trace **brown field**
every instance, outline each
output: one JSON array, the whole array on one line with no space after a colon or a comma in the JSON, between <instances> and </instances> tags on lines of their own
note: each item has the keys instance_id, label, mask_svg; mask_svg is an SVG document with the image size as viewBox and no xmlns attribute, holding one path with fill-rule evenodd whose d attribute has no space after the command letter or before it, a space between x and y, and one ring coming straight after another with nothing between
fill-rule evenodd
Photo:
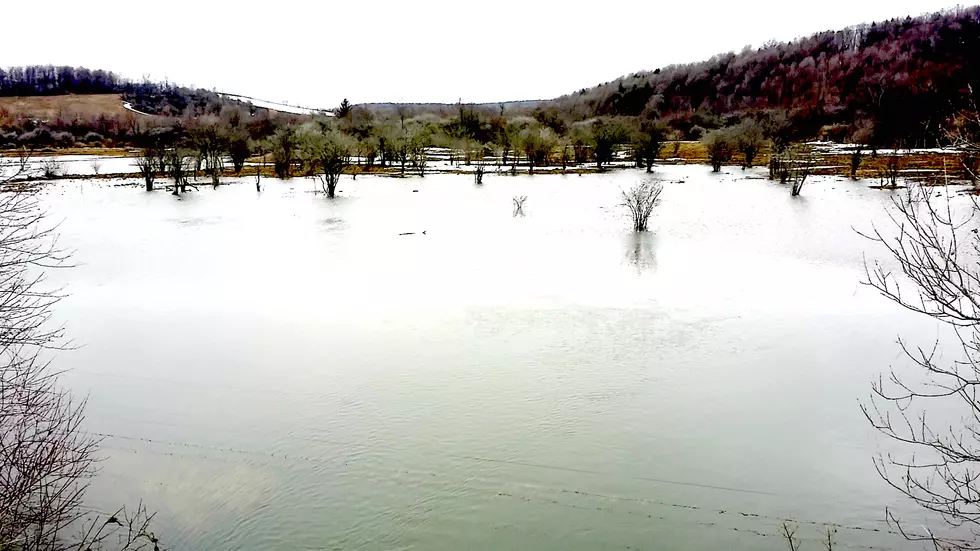
<instances>
[{"instance_id":1,"label":"brown field","mask_svg":"<svg viewBox=\"0 0 980 551\"><path fill-rule=\"evenodd\" d=\"M119 94L99 94L95 95L30 96L10 97L0 97L0 119L38 118L44 120L54 120L60 117L64 120L69 120L78 117L89 120L97 118L101 115L124 118L128 114L134 114L124 108L122 99Z\"/></svg>"}]
</instances>

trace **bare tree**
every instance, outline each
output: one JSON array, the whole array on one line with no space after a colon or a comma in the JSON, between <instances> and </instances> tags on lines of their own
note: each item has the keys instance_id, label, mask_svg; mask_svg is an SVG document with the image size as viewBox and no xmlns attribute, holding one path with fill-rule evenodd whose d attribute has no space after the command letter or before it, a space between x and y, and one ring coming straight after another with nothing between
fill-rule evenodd
<instances>
[{"instance_id":1,"label":"bare tree","mask_svg":"<svg viewBox=\"0 0 980 551\"><path fill-rule=\"evenodd\" d=\"M134 161L140 174L144 179L146 191L153 191L153 187L157 171L159 164L158 160L159 156L157 152L151 149L143 149L139 155Z\"/></svg>"},{"instance_id":2,"label":"bare tree","mask_svg":"<svg viewBox=\"0 0 980 551\"><path fill-rule=\"evenodd\" d=\"M100 516L85 520L83 524L78 538L60 546L65 551L140 551L147 549L159 551L160 540L150 529L153 517L141 503L132 514L123 507L103 520ZM46 549L45 551L60 551L56 549Z\"/></svg>"},{"instance_id":3,"label":"bare tree","mask_svg":"<svg viewBox=\"0 0 980 551\"><path fill-rule=\"evenodd\" d=\"M136 551L147 548L159 549L159 540L148 530L151 517L141 505L132 516L123 510L105 520L85 517L82 501L95 467L98 439L82 429L85 401L76 399L58 383L58 375L42 357L43 351L65 348L63 330L51 323L52 308L62 298L58 291L47 287L43 276L46 269L66 266L67 254L57 247L56 235L37 202L41 184L17 180L28 173L28 163L0 159L0 549L7 551L78 551L101 550ZM73 537L71 530L81 526L82 533Z\"/></svg>"},{"instance_id":4,"label":"bare tree","mask_svg":"<svg viewBox=\"0 0 980 551\"><path fill-rule=\"evenodd\" d=\"M812 151L807 145L796 144L786 148L783 153L779 155L780 177L781 182L791 186L791 196L799 196L806 181L813 169L814 163Z\"/></svg>"},{"instance_id":5,"label":"bare tree","mask_svg":"<svg viewBox=\"0 0 980 551\"><path fill-rule=\"evenodd\" d=\"M265 143L261 141L257 141L249 147L259 158L259 165L256 166L255 178L256 191L261 193L261 183L262 173L266 166L266 148Z\"/></svg>"},{"instance_id":6,"label":"bare tree","mask_svg":"<svg viewBox=\"0 0 980 551\"><path fill-rule=\"evenodd\" d=\"M644 181L634 186L628 191L622 191L622 205L628 209L631 215L633 227L634 231L646 231L648 226L648 221L663 189L660 183L653 181Z\"/></svg>"},{"instance_id":7,"label":"bare tree","mask_svg":"<svg viewBox=\"0 0 980 551\"><path fill-rule=\"evenodd\" d=\"M197 169L199 170L203 167L205 173L211 177L213 187L217 188L224 165L224 151L228 149L226 137L221 132L216 124L210 124L199 128L193 129L190 138L190 144L196 153Z\"/></svg>"},{"instance_id":8,"label":"bare tree","mask_svg":"<svg viewBox=\"0 0 980 551\"><path fill-rule=\"evenodd\" d=\"M41 162L41 171L44 179L53 179L58 177L61 172L61 168L58 162L53 159L46 159Z\"/></svg>"},{"instance_id":9,"label":"bare tree","mask_svg":"<svg viewBox=\"0 0 980 551\"><path fill-rule=\"evenodd\" d=\"M887 517L907 538L931 542L938 549L980 549L977 539L980 530L980 407L980 236L977 232L977 201L968 202L965 211L955 207L946 188L943 200L932 196L934 188L910 186L905 195L894 199L895 210L889 213L891 229L865 235L884 247L900 269L901 279L879 261L866 264L867 283L879 291L883 296L913 312L929 316L950 329L958 348L953 358L941 352L938 341L930 347L912 346L902 339L898 340L914 372L908 375L892 369L889 379L873 383L871 400L861 407L873 427L911 453L876 457L878 474L890 485L928 511L938 513L949 525L948 533L913 533L891 512ZM926 416L929 406L939 406L951 415L942 421Z\"/></svg>"},{"instance_id":10,"label":"bare tree","mask_svg":"<svg viewBox=\"0 0 980 551\"><path fill-rule=\"evenodd\" d=\"M90 165L92 169L94 175L97 177L100 175L102 164L98 159L91 161Z\"/></svg>"},{"instance_id":11,"label":"bare tree","mask_svg":"<svg viewBox=\"0 0 980 551\"><path fill-rule=\"evenodd\" d=\"M886 187L897 187L899 178L902 170L903 160L901 155L897 153L887 157L884 167L879 170L879 181L881 186Z\"/></svg>"},{"instance_id":12,"label":"bare tree","mask_svg":"<svg viewBox=\"0 0 980 551\"><path fill-rule=\"evenodd\" d=\"M850 178L853 180L857 180L857 173L863 158L863 151L862 146L859 144L852 149L850 157Z\"/></svg>"},{"instance_id":13,"label":"bare tree","mask_svg":"<svg viewBox=\"0 0 980 551\"><path fill-rule=\"evenodd\" d=\"M165 155L165 164L168 170L170 176L174 181L174 188L172 194L176 196L187 192L187 186L196 187L188 182L188 176L192 171L195 158L188 152L179 148L174 148L167 151Z\"/></svg>"},{"instance_id":14,"label":"bare tree","mask_svg":"<svg viewBox=\"0 0 980 551\"><path fill-rule=\"evenodd\" d=\"M523 206L527 199L527 196L514 196L512 199L514 205L514 209L513 216L524 216Z\"/></svg>"},{"instance_id":15,"label":"bare tree","mask_svg":"<svg viewBox=\"0 0 980 551\"><path fill-rule=\"evenodd\" d=\"M81 430L84 401L76 400L57 384L57 376L40 357L41 351L64 345L61 329L50 325L51 309L61 296L55 291L45 287L43 273L45 268L62 265L67 256L57 248L53 228L44 224L44 215L38 205L39 184L12 181L26 172L26 164L19 165L3 159L0 163L0 547L32 550L57 549L63 530L80 517L80 505L83 493L93 472L94 453L97 441Z\"/></svg>"},{"instance_id":16,"label":"bare tree","mask_svg":"<svg viewBox=\"0 0 980 551\"><path fill-rule=\"evenodd\" d=\"M969 107L961 111L955 116L946 133L948 139L955 150L957 150L963 176L971 182L976 183L980 177L980 139L980 112L972 86L968 86L968 93L967 102Z\"/></svg>"}]
</instances>

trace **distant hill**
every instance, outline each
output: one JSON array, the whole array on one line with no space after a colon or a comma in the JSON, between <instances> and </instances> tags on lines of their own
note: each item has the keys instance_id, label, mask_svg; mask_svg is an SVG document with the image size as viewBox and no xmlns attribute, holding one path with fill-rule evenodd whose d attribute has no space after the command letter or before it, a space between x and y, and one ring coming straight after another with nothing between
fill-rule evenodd
<instances>
[{"instance_id":1,"label":"distant hill","mask_svg":"<svg viewBox=\"0 0 980 551\"><path fill-rule=\"evenodd\" d=\"M727 118L773 109L790 109L799 133L814 136L823 125L853 125L861 120L873 124L875 140L883 144L934 145L942 121L965 105L966 89L971 83L980 94L980 6L922 16L865 24L838 31L823 32L787 43L770 43L759 49L718 55L707 61L641 72L552 100L549 105L575 120L598 115L657 116L671 118L675 127L721 126Z\"/></svg>"},{"instance_id":2,"label":"distant hill","mask_svg":"<svg viewBox=\"0 0 980 551\"><path fill-rule=\"evenodd\" d=\"M15 67L0 70L0 98L19 97L97 96L108 95L120 99L118 108L111 108L106 102L101 102L108 110L101 114L112 115L126 103L139 112L164 116L188 116L219 115L224 107L237 107L252 98L230 94L221 94L208 90L178 86L170 83L159 83L146 80L137 82L124 79L111 72L78 67L50 66L37 66ZM284 105L254 99L252 110L266 109L296 114L297 110ZM100 102L94 99L86 100L91 106ZM28 102L21 101L21 106L26 106ZM65 100L78 103L82 100Z\"/></svg>"}]
</instances>

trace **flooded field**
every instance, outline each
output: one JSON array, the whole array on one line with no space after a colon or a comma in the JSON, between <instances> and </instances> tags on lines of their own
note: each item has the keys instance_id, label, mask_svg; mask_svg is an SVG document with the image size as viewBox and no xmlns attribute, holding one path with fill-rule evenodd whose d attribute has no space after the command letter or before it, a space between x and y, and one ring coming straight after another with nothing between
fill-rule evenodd
<instances>
[{"instance_id":1,"label":"flooded field","mask_svg":"<svg viewBox=\"0 0 980 551\"><path fill-rule=\"evenodd\" d=\"M807 549L817 549L826 522L836 524L840 549L914 549L883 524L886 505L913 519L917 513L877 476L871 458L885 446L858 409L879 373L904 364L896 336L932 341L936 325L901 310L862 285L865 258L882 254L854 231L884 220L891 192L834 177L815 177L796 199L758 170L710 172L704 165L656 168L665 188L647 234L633 234L619 202L620 190L648 176L635 170L589 175L488 176L480 188L467 175L343 179L337 200L324 199L310 179L265 180L261 194L249 183L173 196L94 180L60 180L42 198L78 266L50 275L70 293L56 312L79 347L55 357L69 387L89 395L87 427L104 437L102 470L92 487L91 503L104 511L141 501L157 513L155 527L169 549L739 549L782 549L781 519L796 519ZM523 216L513 214L513 196L527 196Z\"/></svg>"}]
</instances>

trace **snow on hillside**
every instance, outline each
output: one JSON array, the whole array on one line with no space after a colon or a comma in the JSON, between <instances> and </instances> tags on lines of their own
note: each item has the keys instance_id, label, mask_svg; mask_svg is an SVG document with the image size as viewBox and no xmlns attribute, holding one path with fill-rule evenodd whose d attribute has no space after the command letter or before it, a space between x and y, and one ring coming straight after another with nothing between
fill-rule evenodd
<instances>
[{"instance_id":1,"label":"snow on hillside","mask_svg":"<svg viewBox=\"0 0 980 551\"><path fill-rule=\"evenodd\" d=\"M293 114L309 115L318 113L332 116L331 112L325 109L318 109L291 105L283 103L273 102L236 94L220 93L221 96L230 99L244 103L250 103L257 107Z\"/></svg>"}]
</instances>

